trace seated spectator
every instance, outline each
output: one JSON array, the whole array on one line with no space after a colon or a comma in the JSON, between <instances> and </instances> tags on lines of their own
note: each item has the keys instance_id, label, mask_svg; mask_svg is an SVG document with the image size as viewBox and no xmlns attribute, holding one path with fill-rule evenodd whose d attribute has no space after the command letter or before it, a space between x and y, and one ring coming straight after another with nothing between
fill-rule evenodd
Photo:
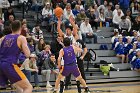
<instances>
[{"instance_id":1,"label":"seated spectator","mask_svg":"<svg viewBox=\"0 0 140 93\"><path fill-rule=\"evenodd\" d=\"M131 7L132 15L137 15L139 11L140 4L137 2L135 2L131 4Z\"/></svg>"},{"instance_id":2,"label":"seated spectator","mask_svg":"<svg viewBox=\"0 0 140 93\"><path fill-rule=\"evenodd\" d=\"M81 23L80 28L80 29L82 36L83 41L86 42L86 38L94 38L94 43L97 43L97 35L93 33L93 31L90 24L89 23L89 18L85 18L85 21Z\"/></svg>"},{"instance_id":3,"label":"seated spectator","mask_svg":"<svg viewBox=\"0 0 140 93\"><path fill-rule=\"evenodd\" d=\"M132 43L132 44L137 41L138 33L136 30L133 30Z\"/></svg>"},{"instance_id":4,"label":"seated spectator","mask_svg":"<svg viewBox=\"0 0 140 93\"><path fill-rule=\"evenodd\" d=\"M85 10L83 9L81 9L79 14L77 15L76 20L77 23L80 27L80 24L84 21L87 16L86 17Z\"/></svg>"},{"instance_id":5,"label":"seated spectator","mask_svg":"<svg viewBox=\"0 0 140 93\"><path fill-rule=\"evenodd\" d=\"M15 17L15 15L12 7L9 7L7 11L5 12L4 13L4 20L5 22L9 20L9 16L12 15L13 15L14 19Z\"/></svg>"},{"instance_id":6,"label":"seated spectator","mask_svg":"<svg viewBox=\"0 0 140 93\"><path fill-rule=\"evenodd\" d=\"M131 23L129 19L126 19L126 16L122 16L121 19L121 21L119 23L120 34L122 34L124 36L130 36L131 34L130 29L131 31Z\"/></svg>"},{"instance_id":7,"label":"seated spectator","mask_svg":"<svg viewBox=\"0 0 140 93\"><path fill-rule=\"evenodd\" d=\"M68 2L64 10L63 15L64 19L63 20L65 24L65 26L69 25L70 21L69 23L69 18L71 15L74 19L75 18L73 12L72 14L71 4L69 3Z\"/></svg>"},{"instance_id":8,"label":"seated spectator","mask_svg":"<svg viewBox=\"0 0 140 93\"><path fill-rule=\"evenodd\" d=\"M132 30L134 30L139 31L140 27L140 16L137 16L135 19L135 20L132 26Z\"/></svg>"},{"instance_id":9,"label":"seated spectator","mask_svg":"<svg viewBox=\"0 0 140 93\"><path fill-rule=\"evenodd\" d=\"M125 14L121 11L123 10L120 10L120 7L117 3L115 6L115 10L113 12L113 17L118 14L118 9L120 11L122 16Z\"/></svg>"},{"instance_id":10,"label":"seated spectator","mask_svg":"<svg viewBox=\"0 0 140 93\"><path fill-rule=\"evenodd\" d=\"M7 0L0 0L0 16L1 18L3 13L2 10L7 8L10 7L9 1Z\"/></svg>"},{"instance_id":11,"label":"seated spectator","mask_svg":"<svg viewBox=\"0 0 140 93\"><path fill-rule=\"evenodd\" d=\"M109 5L108 4L108 8L105 12L105 18L106 22L109 22L109 24L112 24L113 14L112 9L111 11L111 6Z\"/></svg>"},{"instance_id":12,"label":"seated spectator","mask_svg":"<svg viewBox=\"0 0 140 93\"><path fill-rule=\"evenodd\" d=\"M119 38L119 43L118 41L115 45L115 51L117 55L115 55L119 58L121 58L121 62L124 63L125 61L125 48L123 40L123 37L121 35L117 38Z\"/></svg>"},{"instance_id":13,"label":"seated spectator","mask_svg":"<svg viewBox=\"0 0 140 93\"><path fill-rule=\"evenodd\" d=\"M108 2L106 1L104 1L104 4L99 6L98 9L99 12L101 8L102 9L104 10L104 13L107 9Z\"/></svg>"},{"instance_id":14,"label":"seated spectator","mask_svg":"<svg viewBox=\"0 0 140 93\"><path fill-rule=\"evenodd\" d=\"M58 70L56 63L55 55L51 54L49 58L47 60L46 58L42 66L42 72L41 70L42 75L45 75L46 77L47 85L46 83L46 88L51 87L52 87L50 83L51 82L49 82L51 77L50 76L52 72L56 74L60 73L59 72L59 68Z\"/></svg>"},{"instance_id":15,"label":"seated spectator","mask_svg":"<svg viewBox=\"0 0 140 93\"><path fill-rule=\"evenodd\" d=\"M31 82L31 75L35 75L34 76L35 87L39 87L38 73L38 67L36 65L36 55L35 54L31 54L29 58L26 59L23 63L20 68L26 76L29 81Z\"/></svg>"},{"instance_id":16,"label":"seated spectator","mask_svg":"<svg viewBox=\"0 0 140 93\"><path fill-rule=\"evenodd\" d=\"M39 3L38 0L32 0L32 4L31 9L37 13L37 12L41 11L42 7L42 4Z\"/></svg>"},{"instance_id":17,"label":"seated spectator","mask_svg":"<svg viewBox=\"0 0 140 93\"><path fill-rule=\"evenodd\" d=\"M67 7L68 1L69 0L62 0L61 4L60 2L60 7L63 9L65 9L66 5Z\"/></svg>"},{"instance_id":18,"label":"seated spectator","mask_svg":"<svg viewBox=\"0 0 140 93\"><path fill-rule=\"evenodd\" d=\"M7 21L6 20L4 26L7 27L5 26L10 26L10 25L15 19L13 15L9 15L9 17Z\"/></svg>"},{"instance_id":19,"label":"seated spectator","mask_svg":"<svg viewBox=\"0 0 140 93\"><path fill-rule=\"evenodd\" d=\"M140 49L137 49L136 52L136 56L134 56L131 62L132 65L134 70L138 71L139 73L140 69Z\"/></svg>"},{"instance_id":20,"label":"seated spectator","mask_svg":"<svg viewBox=\"0 0 140 93\"><path fill-rule=\"evenodd\" d=\"M136 50L137 48L135 43L133 43L133 48L129 50L128 58L128 62L131 62L133 57L136 55Z\"/></svg>"},{"instance_id":21,"label":"seated spectator","mask_svg":"<svg viewBox=\"0 0 140 93\"><path fill-rule=\"evenodd\" d=\"M32 37L36 43L37 42L38 42L40 38L43 38L43 32L40 28L40 25L38 24L36 24L32 31Z\"/></svg>"},{"instance_id":22,"label":"seated spectator","mask_svg":"<svg viewBox=\"0 0 140 93\"><path fill-rule=\"evenodd\" d=\"M84 5L83 7L81 0L77 0L77 4L80 6L80 10L85 8L84 7Z\"/></svg>"},{"instance_id":23,"label":"seated spectator","mask_svg":"<svg viewBox=\"0 0 140 93\"><path fill-rule=\"evenodd\" d=\"M121 20L121 18L123 15L120 9L118 9L117 12L118 13L113 16L113 23L114 27L118 29L119 28L119 24Z\"/></svg>"},{"instance_id":24,"label":"seated spectator","mask_svg":"<svg viewBox=\"0 0 140 93\"><path fill-rule=\"evenodd\" d=\"M75 5L75 7L72 11L72 13L75 15L73 16L77 16L80 12L80 6L79 5Z\"/></svg>"},{"instance_id":25,"label":"seated spectator","mask_svg":"<svg viewBox=\"0 0 140 93\"><path fill-rule=\"evenodd\" d=\"M52 12L51 6L49 2L48 1L42 11L42 15L44 20L48 22L46 23L49 23L49 21L53 14L53 10Z\"/></svg>"},{"instance_id":26,"label":"seated spectator","mask_svg":"<svg viewBox=\"0 0 140 93\"><path fill-rule=\"evenodd\" d=\"M40 38L37 44L36 43L36 48L35 48L37 56L38 54L39 56L42 50L43 52L45 45L46 47L46 45L43 38Z\"/></svg>"},{"instance_id":27,"label":"seated spectator","mask_svg":"<svg viewBox=\"0 0 140 93\"><path fill-rule=\"evenodd\" d=\"M140 48L140 35L137 36L137 41L133 42L136 43L137 47L137 49Z\"/></svg>"},{"instance_id":28,"label":"seated spectator","mask_svg":"<svg viewBox=\"0 0 140 93\"><path fill-rule=\"evenodd\" d=\"M104 9L100 8L99 13L99 22L101 23L100 26L103 25L101 26L105 26L105 18Z\"/></svg>"},{"instance_id":29,"label":"seated spectator","mask_svg":"<svg viewBox=\"0 0 140 93\"><path fill-rule=\"evenodd\" d=\"M30 33L28 27L27 29L27 25L24 21L22 24L21 33L21 35L26 36L24 37L29 38L30 37Z\"/></svg>"},{"instance_id":30,"label":"seated spectator","mask_svg":"<svg viewBox=\"0 0 140 93\"><path fill-rule=\"evenodd\" d=\"M90 9L89 13L87 15L88 19L89 17L89 22L91 26L91 27L95 27L96 31L98 28L98 20L96 18L95 13L94 15L95 10L94 9Z\"/></svg>"},{"instance_id":31,"label":"seated spectator","mask_svg":"<svg viewBox=\"0 0 140 93\"><path fill-rule=\"evenodd\" d=\"M34 40L31 38L27 38L28 46L30 50L31 53L35 53L35 51Z\"/></svg>"},{"instance_id":32,"label":"seated spectator","mask_svg":"<svg viewBox=\"0 0 140 93\"><path fill-rule=\"evenodd\" d=\"M111 40L112 45L112 49L116 48L115 47L115 45L119 40L118 39L119 33L118 29L114 29L114 35Z\"/></svg>"},{"instance_id":33,"label":"seated spectator","mask_svg":"<svg viewBox=\"0 0 140 93\"><path fill-rule=\"evenodd\" d=\"M130 10L127 10L126 13L126 18L128 18L133 24L134 21L134 17L133 19L132 14Z\"/></svg>"}]
</instances>

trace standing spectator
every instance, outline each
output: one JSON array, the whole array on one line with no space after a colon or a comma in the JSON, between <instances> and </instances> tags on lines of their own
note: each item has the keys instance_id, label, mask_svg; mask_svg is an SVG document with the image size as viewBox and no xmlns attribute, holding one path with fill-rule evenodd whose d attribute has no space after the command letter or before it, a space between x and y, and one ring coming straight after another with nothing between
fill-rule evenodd
<instances>
[{"instance_id":1,"label":"standing spectator","mask_svg":"<svg viewBox=\"0 0 140 93\"><path fill-rule=\"evenodd\" d=\"M84 42L86 42L86 38L94 38L94 43L97 43L97 35L93 33L93 31L90 24L89 23L89 18L85 18L85 21L81 23L80 28L80 30L82 34L82 38Z\"/></svg>"},{"instance_id":2,"label":"standing spectator","mask_svg":"<svg viewBox=\"0 0 140 93\"><path fill-rule=\"evenodd\" d=\"M41 51L43 51L46 44L45 43L43 38L40 38L37 44L36 43L36 48L35 48L37 56L38 55L40 55Z\"/></svg>"},{"instance_id":3,"label":"standing spectator","mask_svg":"<svg viewBox=\"0 0 140 93\"><path fill-rule=\"evenodd\" d=\"M57 59L58 59L59 53L59 52L61 49L62 47L63 49L63 42L62 44L63 40L63 37L59 35L57 35L57 37L54 42L53 40L51 43L51 50L52 54L54 54L56 58Z\"/></svg>"},{"instance_id":4,"label":"standing spectator","mask_svg":"<svg viewBox=\"0 0 140 93\"><path fill-rule=\"evenodd\" d=\"M43 63L41 71L42 70L41 72L43 76L44 74L46 77L47 85L46 83L46 88L51 87L52 87L50 83L51 82L49 82L51 77L50 76L52 72L56 74L60 73L59 72L59 68L58 70L56 63L55 55L51 54L49 58L47 60L46 58L44 62Z\"/></svg>"},{"instance_id":5,"label":"standing spectator","mask_svg":"<svg viewBox=\"0 0 140 93\"><path fill-rule=\"evenodd\" d=\"M15 17L15 15L12 7L9 7L7 11L5 12L4 13L4 20L5 22L9 20L9 16L12 15L13 15L14 19Z\"/></svg>"},{"instance_id":6,"label":"standing spectator","mask_svg":"<svg viewBox=\"0 0 140 93\"><path fill-rule=\"evenodd\" d=\"M108 7L107 11L105 11L105 18L106 22L110 22L108 23L112 24L113 14L112 9L111 11L111 6L109 4Z\"/></svg>"},{"instance_id":7,"label":"standing spectator","mask_svg":"<svg viewBox=\"0 0 140 93\"><path fill-rule=\"evenodd\" d=\"M26 76L29 81L31 82L31 75L33 74L34 75L35 87L39 87L38 73L38 67L36 65L36 55L35 54L31 54L29 58L27 58L21 66L20 68Z\"/></svg>"},{"instance_id":8,"label":"standing spectator","mask_svg":"<svg viewBox=\"0 0 140 93\"><path fill-rule=\"evenodd\" d=\"M128 10L130 2L130 0L119 0L119 4L121 9L122 9L124 14L126 14L127 9Z\"/></svg>"},{"instance_id":9,"label":"standing spectator","mask_svg":"<svg viewBox=\"0 0 140 93\"><path fill-rule=\"evenodd\" d=\"M117 11L117 14L113 16L113 24L115 28L119 28L119 24L121 20L121 18L123 15L120 9Z\"/></svg>"},{"instance_id":10,"label":"standing spectator","mask_svg":"<svg viewBox=\"0 0 140 93\"><path fill-rule=\"evenodd\" d=\"M129 19L126 19L126 16L122 16L121 19L121 21L119 23L120 34L123 34L123 36L130 36L131 34L130 29L131 31L131 23Z\"/></svg>"},{"instance_id":11,"label":"standing spectator","mask_svg":"<svg viewBox=\"0 0 140 93\"><path fill-rule=\"evenodd\" d=\"M43 32L40 28L40 25L38 24L36 24L32 31L32 37L36 43L37 42L38 42L40 38L43 38Z\"/></svg>"}]
</instances>

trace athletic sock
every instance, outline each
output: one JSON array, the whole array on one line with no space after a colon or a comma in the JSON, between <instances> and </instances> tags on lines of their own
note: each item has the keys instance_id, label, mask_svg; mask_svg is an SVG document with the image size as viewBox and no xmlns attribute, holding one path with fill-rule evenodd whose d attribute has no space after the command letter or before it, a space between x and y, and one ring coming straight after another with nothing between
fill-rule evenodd
<instances>
[{"instance_id":1,"label":"athletic sock","mask_svg":"<svg viewBox=\"0 0 140 93\"><path fill-rule=\"evenodd\" d=\"M60 93L63 93L64 87L64 81L60 81Z\"/></svg>"},{"instance_id":2,"label":"athletic sock","mask_svg":"<svg viewBox=\"0 0 140 93\"><path fill-rule=\"evenodd\" d=\"M78 93L81 93L80 81L76 81L77 85Z\"/></svg>"}]
</instances>

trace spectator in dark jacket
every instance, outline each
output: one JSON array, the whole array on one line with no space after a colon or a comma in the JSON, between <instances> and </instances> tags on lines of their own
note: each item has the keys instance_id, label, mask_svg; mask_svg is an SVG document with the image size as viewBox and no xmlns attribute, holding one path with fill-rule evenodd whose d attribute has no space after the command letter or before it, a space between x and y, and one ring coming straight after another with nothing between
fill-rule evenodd
<instances>
[{"instance_id":1,"label":"spectator in dark jacket","mask_svg":"<svg viewBox=\"0 0 140 93\"><path fill-rule=\"evenodd\" d=\"M15 15L13 10L12 7L7 8L9 9L4 13L4 21L8 21L10 15L13 15L15 19Z\"/></svg>"}]
</instances>

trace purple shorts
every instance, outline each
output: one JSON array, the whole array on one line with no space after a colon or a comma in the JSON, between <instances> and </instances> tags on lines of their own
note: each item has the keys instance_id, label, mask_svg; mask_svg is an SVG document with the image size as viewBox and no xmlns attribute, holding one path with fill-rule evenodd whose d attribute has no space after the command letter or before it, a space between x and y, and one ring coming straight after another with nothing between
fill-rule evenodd
<instances>
[{"instance_id":1,"label":"purple shorts","mask_svg":"<svg viewBox=\"0 0 140 93\"><path fill-rule=\"evenodd\" d=\"M80 72L77 66L67 66L66 68L65 66L62 70L61 74L64 76L68 76L69 74L73 74L73 75L76 79L79 75L80 77Z\"/></svg>"},{"instance_id":2,"label":"purple shorts","mask_svg":"<svg viewBox=\"0 0 140 93\"><path fill-rule=\"evenodd\" d=\"M11 84L13 84L19 81L26 79L26 77L23 73L19 68L17 65L12 64L4 62L0 62L0 84L1 86L5 86L6 85L8 80L9 80Z\"/></svg>"}]
</instances>

